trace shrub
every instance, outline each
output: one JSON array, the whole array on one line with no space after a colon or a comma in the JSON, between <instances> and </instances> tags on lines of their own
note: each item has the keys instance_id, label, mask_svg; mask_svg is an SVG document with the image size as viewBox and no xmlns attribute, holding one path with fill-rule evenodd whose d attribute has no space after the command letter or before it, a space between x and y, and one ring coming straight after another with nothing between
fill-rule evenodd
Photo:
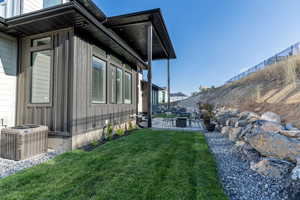
<instances>
[{"instance_id":1,"label":"shrub","mask_svg":"<svg viewBox=\"0 0 300 200\"><path fill-rule=\"evenodd\" d=\"M113 128L112 124L108 124L107 129L107 139L111 140L113 136Z\"/></svg>"},{"instance_id":2,"label":"shrub","mask_svg":"<svg viewBox=\"0 0 300 200\"><path fill-rule=\"evenodd\" d=\"M95 147L100 143L96 140L93 140L91 143L91 146Z\"/></svg>"},{"instance_id":3,"label":"shrub","mask_svg":"<svg viewBox=\"0 0 300 200\"><path fill-rule=\"evenodd\" d=\"M133 129L133 125L132 121L129 121L128 126L128 130L132 130Z\"/></svg>"},{"instance_id":4,"label":"shrub","mask_svg":"<svg viewBox=\"0 0 300 200\"><path fill-rule=\"evenodd\" d=\"M125 130L123 129L118 129L117 131L116 129L116 134L119 136L123 136L125 134Z\"/></svg>"}]
</instances>

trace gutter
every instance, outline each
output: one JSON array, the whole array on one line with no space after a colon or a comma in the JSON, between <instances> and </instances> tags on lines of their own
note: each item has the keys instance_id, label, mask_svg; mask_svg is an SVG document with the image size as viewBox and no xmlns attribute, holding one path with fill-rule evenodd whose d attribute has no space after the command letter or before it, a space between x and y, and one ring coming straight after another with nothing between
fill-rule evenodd
<instances>
[{"instance_id":1,"label":"gutter","mask_svg":"<svg viewBox=\"0 0 300 200\"><path fill-rule=\"evenodd\" d=\"M6 20L4 18L0 17L0 29L6 29L7 27Z\"/></svg>"}]
</instances>

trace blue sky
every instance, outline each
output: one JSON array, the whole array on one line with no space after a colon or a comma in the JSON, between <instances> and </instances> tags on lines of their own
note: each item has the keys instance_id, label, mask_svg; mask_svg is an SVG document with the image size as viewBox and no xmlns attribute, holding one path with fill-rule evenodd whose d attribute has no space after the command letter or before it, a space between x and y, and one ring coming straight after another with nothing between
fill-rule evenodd
<instances>
[{"instance_id":1,"label":"blue sky","mask_svg":"<svg viewBox=\"0 0 300 200\"><path fill-rule=\"evenodd\" d=\"M197 90L200 85L205 86L219 86L242 70L255 65L267 58L277 53L295 43L300 41L300 0L186 0L184 1L174 0L94 0L99 7L104 11L107 16L113 16L127 13L156 8L161 8L172 40L177 54L177 59L171 61L171 92L183 92L188 94ZM155 83L161 86L167 85L166 66L166 61L159 61L154 63L153 78Z\"/></svg>"}]
</instances>

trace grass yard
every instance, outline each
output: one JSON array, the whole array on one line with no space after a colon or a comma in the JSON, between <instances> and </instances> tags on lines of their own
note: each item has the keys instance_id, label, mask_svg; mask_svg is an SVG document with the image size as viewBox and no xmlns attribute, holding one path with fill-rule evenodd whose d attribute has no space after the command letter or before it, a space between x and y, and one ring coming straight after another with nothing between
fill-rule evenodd
<instances>
[{"instance_id":1,"label":"grass yard","mask_svg":"<svg viewBox=\"0 0 300 200\"><path fill-rule=\"evenodd\" d=\"M47 163L32 168L0 180L0 199L3 200L225 200L227 199L219 182L215 162L213 157L209 151L203 135L195 132L157 131L152 131L148 129L142 129L127 137L124 137L101 146L90 152L86 152L79 150L64 154Z\"/></svg>"}]
</instances>

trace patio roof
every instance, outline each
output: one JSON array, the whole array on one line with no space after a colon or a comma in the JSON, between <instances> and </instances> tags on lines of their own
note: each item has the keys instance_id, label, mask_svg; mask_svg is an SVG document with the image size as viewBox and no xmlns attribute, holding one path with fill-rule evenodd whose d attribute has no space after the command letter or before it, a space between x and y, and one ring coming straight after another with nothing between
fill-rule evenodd
<instances>
[{"instance_id":1,"label":"patio roof","mask_svg":"<svg viewBox=\"0 0 300 200\"><path fill-rule=\"evenodd\" d=\"M130 46L137 52L139 53L144 61L147 61L147 26L150 22L153 26L153 60L160 59L175 59L176 55L165 24L162 14L160 9L154 9L150 10L112 17L108 17L104 25L111 29L115 32L122 38L127 41Z\"/></svg>"}]
</instances>

